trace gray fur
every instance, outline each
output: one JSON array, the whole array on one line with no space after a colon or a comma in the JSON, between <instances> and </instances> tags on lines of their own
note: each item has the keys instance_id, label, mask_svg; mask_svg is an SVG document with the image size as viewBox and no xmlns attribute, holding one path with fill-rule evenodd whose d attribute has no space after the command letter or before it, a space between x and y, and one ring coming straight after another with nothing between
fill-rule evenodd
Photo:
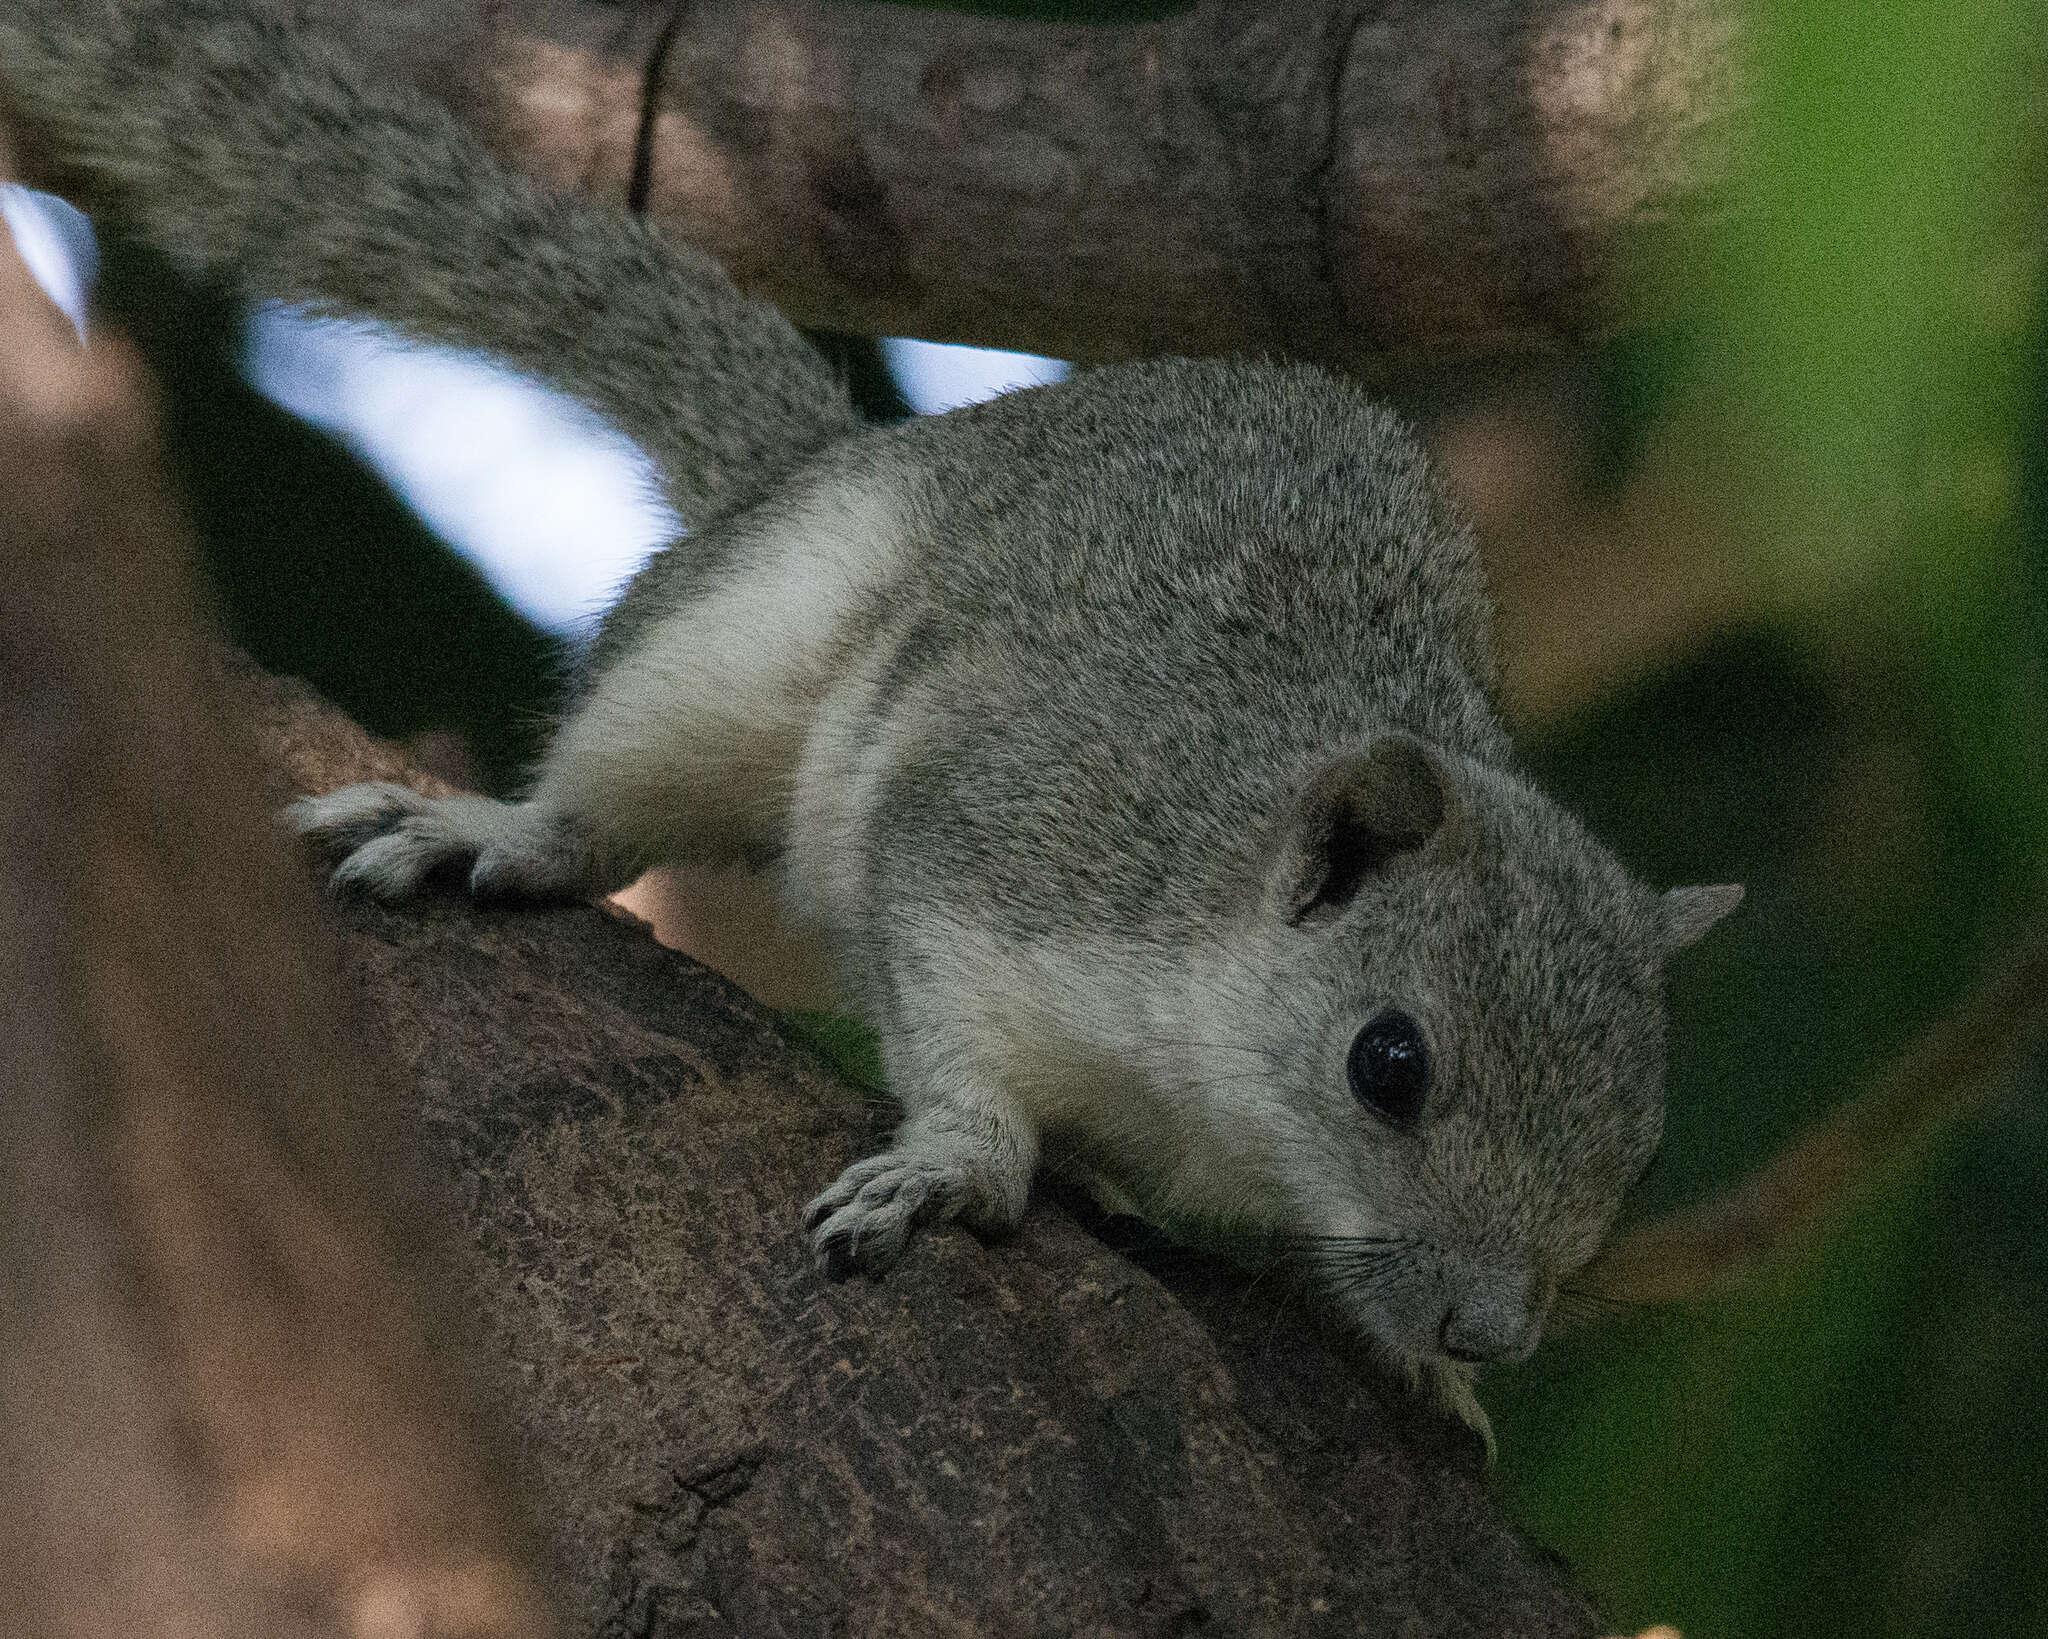
<instances>
[{"instance_id":1,"label":"gray fur","mask_svg":"<svg viewBox=\"0 0 2048 1639\"><path fill-rule=\"evenodd\" d=\"M348 52L294 5L253 0L10 0L0 11L0 50L10 107L92 207L111 207L191 267L240 276L252 291L333 313L376 315L429 340L486 349L569 392L636 440L654 460L678 516L697 525L762 487L775 472L854 427L853 411L833 373L776 310L742 297L716 265L631 216L546 192L503 170L456 120L420 95L361 76Z\"/></svg>"},{"instance_id":2,"label":"gray fur","mask_svg":"<svg viewBox=\"0 0 2048 1639\"><path fill-rule=\"evenodd\" d=\"M1463 1393L1460 1362L1526 1353L1558 1280L1589 1258L1662 1125L1663 963L1732 906L1737 889L1652 893L1519 775L1487 697L1487 608L1474 546L1399 424L1352 385L1309 367L1178 360L1123 366L888 431L852 432L843 395L778 317L741 299L714 268L635 225L502 177L444 112L416 94L362 84L342 48L226 0L42 5L0 19L0 59L47 142L166 241L274 292L490 348L573 389L649 447L696 532L650 564L601 634L587 690L518 805L363 786L295 805L295 822L342 856L336 880L398 898L459 867L477 893L601 893L662 859L775 864L792 907L833 943L851 996L877 1025L905 1121L889 1151L854 1165L810 1209L821 1259L879 1272L923 1220L1013 1225L1044 1149L1182 1236L1298 1249L1370 1335ZM1412 1124L1362 1106L1345 1066L1360 1025L1391 1008L1416 1021L1436 1072Z\"/></svg>"}]
</instances>

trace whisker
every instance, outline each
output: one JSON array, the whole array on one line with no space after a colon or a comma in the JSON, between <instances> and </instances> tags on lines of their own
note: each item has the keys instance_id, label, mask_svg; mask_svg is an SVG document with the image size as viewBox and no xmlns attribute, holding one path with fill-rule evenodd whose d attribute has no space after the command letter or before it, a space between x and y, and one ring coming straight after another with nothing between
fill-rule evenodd
<instances>
[{"instance_id":1,"label":"whisker","mask_svg":"<svg viewBox=\"0 0 2048 1639\"><path fill-rule=\"evenodd\" d=\"M1249 1073L1243 1074L1216 1076L1185 1075L1169 1079L1161 1077L1156 1083L1161 1090L1173 1094L1198 1093L1229 1093L1238 1089L1250 1089L1256 1092L1264 1092L1268 1083Z\"/></svg>"},{"instance_id":2,"label":"whisker","mask_svg":"<svg viewBox=\"0 0 2048 1639\"><path fill-rule=\"evenodd\" d=\"M1293 1312L1302 1295L1298 1287L1291 1287L1283 1290L1281 1302L1275 1304L1260 1347L1261 1363L1271 1355L1282 1324Z\"/></svg>"},{"instance_id":3,"label":"whisker","mask_svg":"<svg viewBox=\"0 0 2048 1639\"><path fill-rule=\"evenodd\" d=\"M1331 1283L1331 1290L1339 1297L1364 1297L1377 1299L1406 1289L1413 1284L1411 1271L1404 1266L1391 1266L1359 1274L1337 1277Z\"/></svg>"},{"instance_id":4,"label":"whisker","mask_svg":"<svg viewBox=\"0 0 2048 1639\"><path fill-rule=\"evenodd\" d=\"M1145 1046L1194 1048L1209 1051L1233 1052L1255 1056L1279 1067L1285 1062L1276 1050L1258 1043L1168 1037L1164 1036L1150 1036L1142 1039Z\"/></svg>"},{"instance_id":5,"label":"whisker","mask_svg":"<svg viewBox=\"0 0 2048 1639\"><path fill-rule=\"evenodd\" d=\"M1239 972L1254 982L1256 993L1276 1007L1297 1030L1306 1033L1311 1029L1311 1023L1302 1012L1293 997L1282 991L1272 975L1262 972L1252 965L1248 956L1231 944L1217 947Z\"/></svg>"},{"instance_id":6,"label":"whisker","mask_svg":"<svg viewBox=\"0 0 2048 1639\"><path fill-rule=\"evenodd\" d=\"M1677 1305L1614 1296L1587 1286L1566 1284L1559 1287L1554 1305L1558 1321L1569 1323L1612 1322L1643 1319L1695 1329L1703 1324L1703 1316Z\"/></svg>"}]
</instances>

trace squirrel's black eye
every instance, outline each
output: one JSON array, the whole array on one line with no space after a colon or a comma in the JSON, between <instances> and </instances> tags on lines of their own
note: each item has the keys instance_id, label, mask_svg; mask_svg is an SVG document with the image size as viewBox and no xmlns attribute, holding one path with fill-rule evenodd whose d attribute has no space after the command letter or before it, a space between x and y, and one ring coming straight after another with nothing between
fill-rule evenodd
<instances>
[{"instance_id":1,"label":"squirrel's black eye","mask_svg":"<svg viewBox=\"0 0 2048 1639\"><path fill-rule=\"evenodd\" d=\"M1419 1025L1406 1013L1390 1008L1375 1016L1357 1033L1348 1052L1348 1073L1352 1091L1361 1101L1392 1122L1406 1124L1420 1115L1428 1092L1431 1073L1430 1056Z\"/></svg>"}]
</instances>

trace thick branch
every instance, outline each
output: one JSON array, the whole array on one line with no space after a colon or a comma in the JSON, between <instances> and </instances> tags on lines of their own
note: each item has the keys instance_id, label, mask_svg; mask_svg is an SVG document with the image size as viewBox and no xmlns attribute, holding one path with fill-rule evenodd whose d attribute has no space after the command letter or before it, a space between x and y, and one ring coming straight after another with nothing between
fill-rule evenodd
<instances>
[{"instance_id":1,"label":"thick branch","mask_svg":"<svg viewBox=\"0 0 2048 1639\"><path fill-rule=\"evenodd\" d=\"M1080 359L1264 349L1396 369L1552 347L1613 326L1627 311L1626 267L1651 242L1713 211L1737 92L1734 8L1727 0L1418 0L1378 7L1347 0L1207 0L1168 20L1109 28L1024 22L845 0L727 0L627 12L589 0L507 0L493 9L494 49L478 52L477 0L334 0L426 77L471 83L484 56L500 67L495 92L474 104L509 152L534 171L626 200L632 184L647 62L660 54L660 110L644 152L648 208L796 318L839 328L1022 347Z\"/></svg>"}]
</instances>

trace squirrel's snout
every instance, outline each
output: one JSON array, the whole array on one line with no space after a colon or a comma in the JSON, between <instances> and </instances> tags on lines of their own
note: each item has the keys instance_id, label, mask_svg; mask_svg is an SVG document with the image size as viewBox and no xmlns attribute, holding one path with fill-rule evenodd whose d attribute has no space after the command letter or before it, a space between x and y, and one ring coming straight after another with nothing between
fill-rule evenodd
<instances>
[{"instance_id":1,"label":"squirrel's snout","mask_svg":"<svg viewBox=\"0 0 2048 1639\"><path fill-rule=\"evenodd\" d=\"M1473 1364L1524 1359L1533 1351L1540 1328L1527 1316L1509 1317L1491 1309L1457 1305L1445 1311L1438 1329L1438 1344L1444 1354L1455 1360Z\"/></svg>"},{"instance_id":2,"label":"squirrel's snout","mask_svg":"<svg viewBox=\"0 0 2048 1639\"><path fill-rule=\"evenodd\" d=\"M1536 1349L1548 1303L1548 1291L1534 1281L1502 1281L1462 1295L1447 1307L1438 1324L1437 1343L1444 1354L1463 1363L1513 1362L1525 1359Z\"/></svg>"}]
</instances>

